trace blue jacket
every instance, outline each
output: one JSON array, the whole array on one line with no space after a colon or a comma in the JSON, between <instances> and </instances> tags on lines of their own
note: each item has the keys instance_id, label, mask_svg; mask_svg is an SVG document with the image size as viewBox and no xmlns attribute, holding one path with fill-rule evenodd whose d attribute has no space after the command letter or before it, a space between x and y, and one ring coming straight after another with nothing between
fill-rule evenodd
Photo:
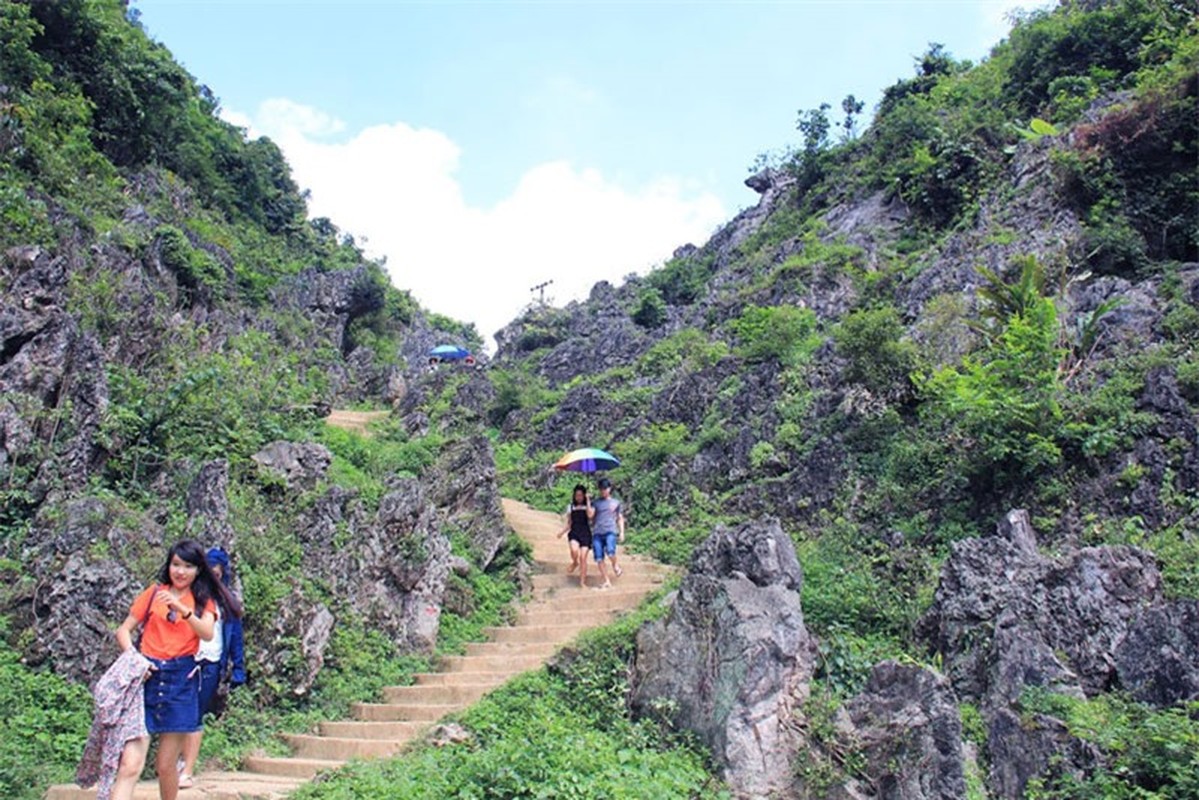
<instances>
[{"instance_id":1,"label":"blue jacket","mask_svg":"<svg viewBox=\"0 0 1199 800\"><path fill-rule=\"evenodd\" d=\"M244 639L242 621L231 617L223 617L222 628L222 649L219 673L223 679L227 675L232 686L243 685L246 681L244 654ZM222 583L229 589L231 581L229 554L222 547L212 547L207 552L207 561L210 566L220 566L222 573Z\"/></svg>"},{"instance_id":2,"label":"blue jacket","mask_svg":"<svg viewBox=\"0 0 1199 800\"><path fill-rule=\"evenodd\" d=\"M234 618L229 618L222 622L222 629L223 645L220 663L220 673L223 677L228 674L231 686L239 686L246 682L244 655L244 638L242 620Z\"/></svg>"}]
</instances>

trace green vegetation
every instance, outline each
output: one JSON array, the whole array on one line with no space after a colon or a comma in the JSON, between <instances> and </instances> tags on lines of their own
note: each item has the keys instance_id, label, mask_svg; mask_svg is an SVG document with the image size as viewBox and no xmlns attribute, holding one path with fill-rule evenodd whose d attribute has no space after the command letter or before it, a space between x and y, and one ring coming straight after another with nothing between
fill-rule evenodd
<instances>
[{"instance_id":1,"label":"green vegetation","mask_svg":"<svg viewBox=\"0 0 1199 800\"><path fill-rule=\"evenodd\" d=\"M3 641L9 633L6 625L0 621L0 709L5 710L0 720L0 794L13 800L33 800L42 796L44 787L53 781L65 780L73 776L91 721L91 697L86 687L70 684L46 669L32 669L23 663L18 653Z\"/></svg>"},{"instance_id":2,"label":"green vegetation","mask_svg":"<svg viewBox=\"0 0 1199 800\"><path fill-rule=\"evenodd\" d=\"M531 308L507 357L486 373L495 391L487 417L503 493L557 512L578 475L546 472L558 455L532 446L571 390L589 385L606 406L590 437L624 459L615 477L630 514L629 546L681 565L714 526L768 513L784 518L804 568L803 609L821 644L808 714L815 742L833 748L835 712L880 659L924 657L914 632L952 543L987 530L1008 507L1028 507L1050 548L1062 541L1145 546L1159 557L1168 598L1199 598L1198 504L1185 481L1191 443L1144 394L1173 382L1192 412L1199 401L1199 318L1186 265L1199 260L1199 22L1186 2L1120 0L1025 14L987 60L974 66L931 44L908 77L887 88L867 130L854 96L798 112L796 145L775 166L794 182L747 237L679 254L621 296L644 351L625 365L551 385L536 361L570 334L563 309ZM479 349L474 327L423 310L328 219L306 220L304 201L277 146L219 120L217 99L144 34L119 0L0 3L0 250L36 244L69 262L66 308L105 354L107 395L89 484L77 493L46 468L77 439L70 403L5 398L32 440L0 473L0 544L4 608L25 607L30 584L16 560L33 528L65 524L61 496L87 496L123 531L152 530L169 539L186 531L182 494L202 462L225 457L251 650L293 590L321 599L338 617L325 667L305 696L291 692L293 663L237 692L207 739L211 759L229 766L252 747L279 751L278 730L304 730L428 666L370 630L327 584L305 573L295 523L333 486L346 490L352 514L372 514L394 476L424 478L455 437L478 432L479 420L452 413L466 376L446 377L422 405L430 434L410 437L394 419L376 426L370 439L324 427L312 413L344 392L346 356L399 369L407 327L421 320L449 341ZM460 717L473 742L357 766L303 790L301 797L719 797L701 751L660 719L630 720L623 703L633 631L656 607L589 638L550 670L520 680ZM1151 710L1114 695L1081 701L1030 694L1027 713L1053 713L1103 753L1105 769L1076 780L1046 779L1030 788L1031 797L1181 797L1195 794L1195 708ZM89 718L87 693L22 660L29 634L0 623L0 794L33 798L47 781L69 778ZM521 546L508 542L494 567L451 578L438 653L454 652L508 615ZM324 444L334 455L325 483L305 492L258 471L250 456L275 439ZM307 280L352 275L347 326L333 333L279 299L302 272ZM813 753L798 768L810 787L830 787L862 766L856 752ZM147 540L93 545L148 575L158 555ZM853 209L886 215L865 238L838 213ZM967 737L986 751L981 712L963 708ZM1143 324L1142 333L1112 342L1108 323L1118 318ZM462 535L448 529L456 555L472 557ZM395 546L418 557L424 543L402 538ZM961 251L992 266L956 262Z\"/></svg>"},{"instance_id":3,"label":"green vegetation","mask_svg":"<svg viewBox=\"0 0 1199 800\"><path fill-rule=\"evenodd\" d=\"M1026 715L1047 714L1065 721L1071 735L1097 746L1106 764L1092 774L1081 778L1065 775L1050 779L1033 779L1028 788L1028 796L1034 800L1057 798L1068 800L1087 798L1149 798L1155 800L1179 800L1199 795L1199 703L1158 710L1113 693L1085 701L1043 690L1028 689L1020 702Z\"/></svg>"}]
</instances>

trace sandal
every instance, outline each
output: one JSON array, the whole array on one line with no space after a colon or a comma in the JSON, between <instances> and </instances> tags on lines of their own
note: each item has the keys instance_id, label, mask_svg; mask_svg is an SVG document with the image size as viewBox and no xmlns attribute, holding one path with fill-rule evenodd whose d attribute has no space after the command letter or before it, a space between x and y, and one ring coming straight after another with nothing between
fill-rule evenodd
<instances>
[{"instance_id":1,"label":"sandal","mask_svg":"<svg viewBox=\"0 0 1199 800\"><path fill-rule=\"evenodd\" d=\"M623 575L623 569L619 567L614 567L614 569L616 577L619 577Z\"/></svg>"},{"instance_id":2,"label":"sandal","mask_svg":"<svg viewBox=\"0 0 1199 800\"><path fill-rule=\"evenodd\" d=\"M194 784L193 776L184 773L179 775L178 786L179 789L193 788Z\"/></svg>"}]
</instances>

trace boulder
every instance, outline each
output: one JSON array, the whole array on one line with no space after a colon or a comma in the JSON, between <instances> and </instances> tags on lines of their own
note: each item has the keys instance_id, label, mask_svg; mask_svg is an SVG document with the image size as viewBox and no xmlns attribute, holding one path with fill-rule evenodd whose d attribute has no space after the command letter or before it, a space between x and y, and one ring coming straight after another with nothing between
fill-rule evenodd
<instances>
[{"instance_id":1,"label":"boulder","mask_svg":"<svg viewBox=\"0 0 1199 800\"><path fill-rule=\"evenodd\" d=\"M885 661L875 666L863 692L850 699L843 708L847 724L838 733L837 740L842 751L858 753L864 764L858 772L869 777L867 781L852 779L832 796L837 797L883 797L898 800L945 800L966 797L966 788L961 723L955 697L947 678L924 667Z\"/></svg>"},{"instance_id":2,"label":"boulder","mask_svg":"<svg viewBox=\"0 0 1199 800\"><path fill-rule=\"evenodd\" d=\"M332 453L322 445L311 443L296 443L284 441L274 441L253 455L252 459L264 470L281 478L289 489L299 488L310 489L325 475L332 461Z\"/></svg>"},{"instance_id":3,"label":"boulder","mask_svg":"<svg viewBox=\"0 0 1199 800\"><path fill-rule=\"evenodd\" d=\"M718 528L696 553L667 616L639 630L631 678L630 705L637 715L661 715L663 707L675 726L693 731L709 749L727 782L739 794L758 797L785 790L791 783L792 762L803 741L792 717L805 695L815 659L815 646L804 625L799 600L802 573L791 542L775 520L767 519L729 530Z\"/></svg>"},{"instance_id":4,"label":"boulder","mask_svg":"<svg viewBox=\"0 0 1199 800\"><path fill-rule=\"evenodd\" d=\"M1128 546L1083 548L1052 558L1037 553L1035 535L1024 511L1009 512L992 536L957 542L944 565L933 605L920 622L919 632L941 656L956 695L979 703L988 726L989 784L999 798L1021 798L1030 779L1086 775L1100 762L1096 748L1073 736L1061 720L1022 708L1026 692L1032 688L1083 698L1111 690L1118 680L1117 656L1121 648L1141 649L1127 644L1129 632L1142 623L1146 610L1161 604L1161 577L1153 555Z\"/></svg>"},{"instance_id":5,"label":"boulder","mask_svg":"<svg viewBox=\"0 0 1199 800\"><path fill-rule=\"evenodd\" d=\"M304 574L323 580L334 595L345 599L351 608L409 652L429 652L436 642L441 605L450 568L449 540L439 527L437 515L417 480L409 478L393 479L374 516L364 513L353 492L332 485L297 521L297 535L303 544Z\"/></svg>"},{"instance_id":6,"label":"boulder","mask_svg":"<svg viewBox=\"0 0 1199 800\"><path fill-rule=\"evenodd\" d=\"M1161 577L1153 555L1145 551L1127 546L1084 548L1052 559L1038 554L1025 511L1010 513L992 536L956 542L943 568L933 605L920 622L920 634L943 656L947 674L959 696L977 701L1005 704L1015 701L1025 685L1067 686L1091 696L1110 688L1116 680L1113 653L1135 617L1145 608L1161 600Z\"/></svg>"},{"instance_id":7,"label":"boulder","mask_svg":"<svg viewBox=\"0 0 1199 800\"><path fill-rule=\"evenodd\" d=\"M255 650L257 655L250 667L253 676L272 680L295 696L305 695L312 687L325 662L325 656L336 618L325 605L308 599L297 584L272 615Z\"/></svg>"},{"instance_id":8,"label":"boulder","mask_svg":"<svg viewBox=\"0 0 1199 800\"><path fill-rule=\"evenodd\" d=\"M1055 717L1039 713L1023 713L1007 708L993 710L989 716L987 749L990 756L989 786L996 797L1014 800L1024 797L1029 781L1034 778L1053 780L1069 776L1078 779L1090 773L1100 762L1100 753L1094 746L1071 735L1065 723Z\"/></svg>"},{"instance_id":9,"label":"boulder","mask_svg":"<svg viewBox=\"0 0 1199 800\"><path fill-rule=\"evenodd\" d=\"M1134 619L1116 650L1116 664L1120 685L1140 701L1163 707L1182 702L1199 700L1199 600L1179 600L1145 609Z\"/></svg>"},{"instance_id":10,"label":"boulder","mask_svg":"<svg viewBox=\"0 0 1199 800\"><path fill-rule=\"evenodd\" d=\"M496 476L493 450L490 439L480 434L461 438L446 447L437 461L422 481L443 525L454 528L466 534L471 541L471 556L481 569L487 569L509 535L509 528L504 518Z\"/></svg>"},{"instance_id":11,"label":"boulder","mask_svg":"<svg viewBox=\"0 0 1199 800\"><path fill-rule=\"evenodd\" d=\"M98 679L119 654L112 627L114 623L123 620L134 597L150 583L137 581L121 563L113 559L92 560L82 551L69 556L51 580L46 580L35 589L32 605L36 642L30 649L28 659L32 664L49 659L57 673L90 685Z\"/></svg>"},{"instance_id":12,"label":"boulder","mask_svg":"<svg viewBox=\"0 0 1199 800\"><path fill-rule=\"evenodd\" d=\"M235 534L229 521L228 482L229 461L222 459L216 459L203 465L189 487L186 500L186 507L189 518L188 528L191 536L201 542L206 548L220 546L227 550L233 549Z\"/></svg>"}]
</instances>

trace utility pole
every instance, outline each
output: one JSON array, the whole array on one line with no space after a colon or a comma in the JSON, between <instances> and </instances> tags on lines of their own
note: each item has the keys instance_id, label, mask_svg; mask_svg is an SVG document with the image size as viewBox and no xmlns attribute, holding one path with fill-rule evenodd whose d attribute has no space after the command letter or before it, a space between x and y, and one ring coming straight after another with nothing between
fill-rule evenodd
<instances>
[{"instance_id":1,"label":"utility pole","mask_svg":"<svg viewBox=\"0 0 1199 800\"><path fill-rule=\"evenodd\" d=\"M538 292L538 304L544 306L545 304L545 288L554 282L551 279L531 287L530 292Z\"/></svg>"}]
</instances>

